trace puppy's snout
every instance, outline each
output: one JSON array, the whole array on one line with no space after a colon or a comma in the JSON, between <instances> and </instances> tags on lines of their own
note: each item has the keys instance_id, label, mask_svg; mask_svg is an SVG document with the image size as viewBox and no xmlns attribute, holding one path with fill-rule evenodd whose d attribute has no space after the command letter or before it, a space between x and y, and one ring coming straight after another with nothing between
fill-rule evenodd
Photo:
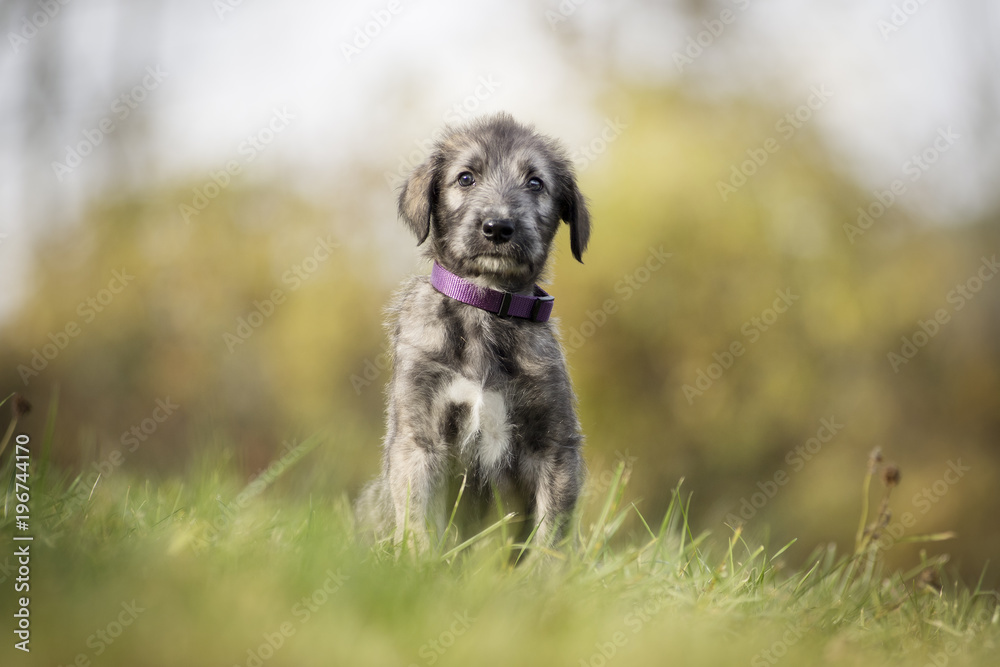
<instances>
[{"instance_id":1,"label":"puppy's snout","mask_svg":"<svg viewBox=\"0 0 1000 667\"><path fill-rule=\"evenodd\" d=\"M494 243L498 244L507 242L511 239L514 233L514 225L512 221L508 219L487 219L482 226L482 232L485 237Z\"/></svg>"}]
</instances>

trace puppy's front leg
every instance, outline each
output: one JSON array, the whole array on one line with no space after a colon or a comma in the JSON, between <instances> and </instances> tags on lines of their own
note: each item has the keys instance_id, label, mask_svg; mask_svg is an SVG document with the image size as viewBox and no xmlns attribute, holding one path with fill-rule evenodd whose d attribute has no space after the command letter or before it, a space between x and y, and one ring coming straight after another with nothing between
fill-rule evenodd
<instances>
[{"instance_id":1,"label":"puppy's front leg","mask_svg":"<svg viewBox=\"0 0 1000 667\"><path fill-rule=\"evenodd\" d=\"M421 552L427 551L431 545L431 538L439 538L445 530L446 510L446 500L443 479L445 464L442 455L419 443L413 438L398 438L390 447L391 456L388 479L395 515L395 541L402 545L404 540L412 540L411 545Z\"/></svg>"},{"instance_id":2,"label":"puppy's front leg","mask_svg":"<svg viewBox=\"0 0 1000 667\"><path fill-rule=\"evenodd\" d=\"M557 449L553 458L537 466L532 517L537 527L532 542L535 546L546 547L553 546L563 538L581 488L584 467L581 454L576 446L570 446Z\"/></svg>"}]
</instances>

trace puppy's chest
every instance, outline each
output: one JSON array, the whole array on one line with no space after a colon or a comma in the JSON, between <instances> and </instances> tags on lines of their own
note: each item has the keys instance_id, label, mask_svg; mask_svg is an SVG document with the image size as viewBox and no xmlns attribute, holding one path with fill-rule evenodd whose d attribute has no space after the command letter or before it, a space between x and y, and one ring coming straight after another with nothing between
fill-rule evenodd
<instances>
[{"instance_id":1,"label":"puppy's chest","mask_svg":"<svg viewBox=\"0 0 1000 667\"><path fill-rule=\"evenodd\" d=\"M487 389L481 384L461 375L456 375L445 389L440 416L441 430L446 445L452 447L455 454L467 466L475 464L490 476L507 467L513 456L513 440L512 407L506 392L496 389Z\"/></svg>"},{"instance_id":2,"label":"puppy's chest","mask_svg":"<svg viewBox=\"0 0 1000 667\"><path fill-rule=\"evenodd\" d=\"M490 478L510 465L517 453L518 442L526 433L523 416L532 411L529 404L536 392L525 391L526 386L542 382L542 378L534 378L530 342L520 338L517 331L492 321L464 323L463 332L465 339L458 344L461 354L456 356L450 381L443 393L445 428L451 437L446 438L465 465L476 464Z\"/></svg>"},{"instance_id":3,"label":"puppy's chest","mask_svg":"<svg viewBox=\"0 0 1000 667\"><path fill-rule=\"evenodd\" d=\"M466 307L442 323L447 332L442 338L437 357L453 370L490 390L510 392L515 385L536 384L544 381L544 341L547 335L551 337L544 325L513 322L476 309Z\"/></svg>"},{"instance_id":4,"label":"puppy's chest","mask_svg":"<svg viewBox=\"0 0 1000 667\"><path fill-rule=\"evenodd\" d=\"M560 388L548 386L559 376L557 372L561 357L551 329L547 324L501 320L494 315L448 298L423 281L415 284L412 291L403 295L396 335L396 362L407 375L422 381L410 384L421 393L418 398L400 396L424 414L431 413L421 422L432 431L426 435L453 453L467 466L477 467L489 477L494 477L514 462L523 443L531 442L535 431L546 429L549 413L545 404Z\"/></svg>"}]
</instances>

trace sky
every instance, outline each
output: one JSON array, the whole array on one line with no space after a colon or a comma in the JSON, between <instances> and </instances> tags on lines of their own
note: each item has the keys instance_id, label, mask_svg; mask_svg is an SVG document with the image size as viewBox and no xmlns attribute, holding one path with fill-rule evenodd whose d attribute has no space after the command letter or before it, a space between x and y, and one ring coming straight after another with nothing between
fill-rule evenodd
<instances>
[{"instance_id":1,"label":"sky","mask_svg":"<svg viewBox=\"0 0 1000 667\"><path fill-rule=\"evenodd\" d=\"M996 204L1000 140L995 121L1000 64L1000 6L988 0L849 0L826 4L773 0L719 0L693 21L684 2L571 0L458 3L398 0L352 2L203 0L199 4L69 0L66 4L9 1L0 10L5 37L0 52L0 276L5 285L24 285L34 238L73 223L87 201L128 188L206 180L234 161L248 177L265 180L292 172L306 192L322 193L336 179L362 164L386 172L405 171L440 125L502 108L560 138L572 149L597 137L613 112L611 81L653 82L721 101L753 95L793 114L816 89L829 93L812 118L841 167L868 189L883 189L944 132L955 138L907 200L943 225L973 218ZM0 321L22 302L24 289L0 290ZM372 202L372 215L394 216L388 190ZM126 184L106 167L124 154L131 166ZM92 150L72 167L74 146Z\"/></svg>"}]
</instances>

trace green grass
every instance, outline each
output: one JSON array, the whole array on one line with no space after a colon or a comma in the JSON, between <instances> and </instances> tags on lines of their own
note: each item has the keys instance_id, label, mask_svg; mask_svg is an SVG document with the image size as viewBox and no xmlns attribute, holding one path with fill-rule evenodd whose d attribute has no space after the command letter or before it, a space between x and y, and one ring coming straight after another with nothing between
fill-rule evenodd
<instances>
[{"instance_id":1,"label":"green grass","mask_svg":"<svg viewBox=\"0 0 1000 667\"><path fill-rule=\"evenodd\" d=\"M451 541L432 554L395 554L389 544L369 548L355 541L347 496L322 484L322 470L311 464L313 439L303 445L301 461L265 483L243 485L225 449L208 454L182 475L153 481L121 469L97 481L53 468L33 475L31 587L32 651L29 657L13 650L6 630L1 664L79 665L595 665L980 665L995 664L1000 625L996 594L945 580L942 590L920 584L941 565L927 562L909 572L885 572L875 542L867 539L857 554L840 555L822 548L800 568L783 563L782 553L745 543L739 532L715 537L697 532L687 519L691 498L679 488L665 517L643 517L629 500L626 470L620 467L608 492L579 512L569 542L551 553L533 552L515 567L510 564L516 550L503 520L491 533L460 546ZM6 488L1 542L13 545L13 489ZM0 611L7 628L13 611L12 574L6 576ZM2 470L5 487L14 472L8 450Z\"/></svg>"}]
</instances>

